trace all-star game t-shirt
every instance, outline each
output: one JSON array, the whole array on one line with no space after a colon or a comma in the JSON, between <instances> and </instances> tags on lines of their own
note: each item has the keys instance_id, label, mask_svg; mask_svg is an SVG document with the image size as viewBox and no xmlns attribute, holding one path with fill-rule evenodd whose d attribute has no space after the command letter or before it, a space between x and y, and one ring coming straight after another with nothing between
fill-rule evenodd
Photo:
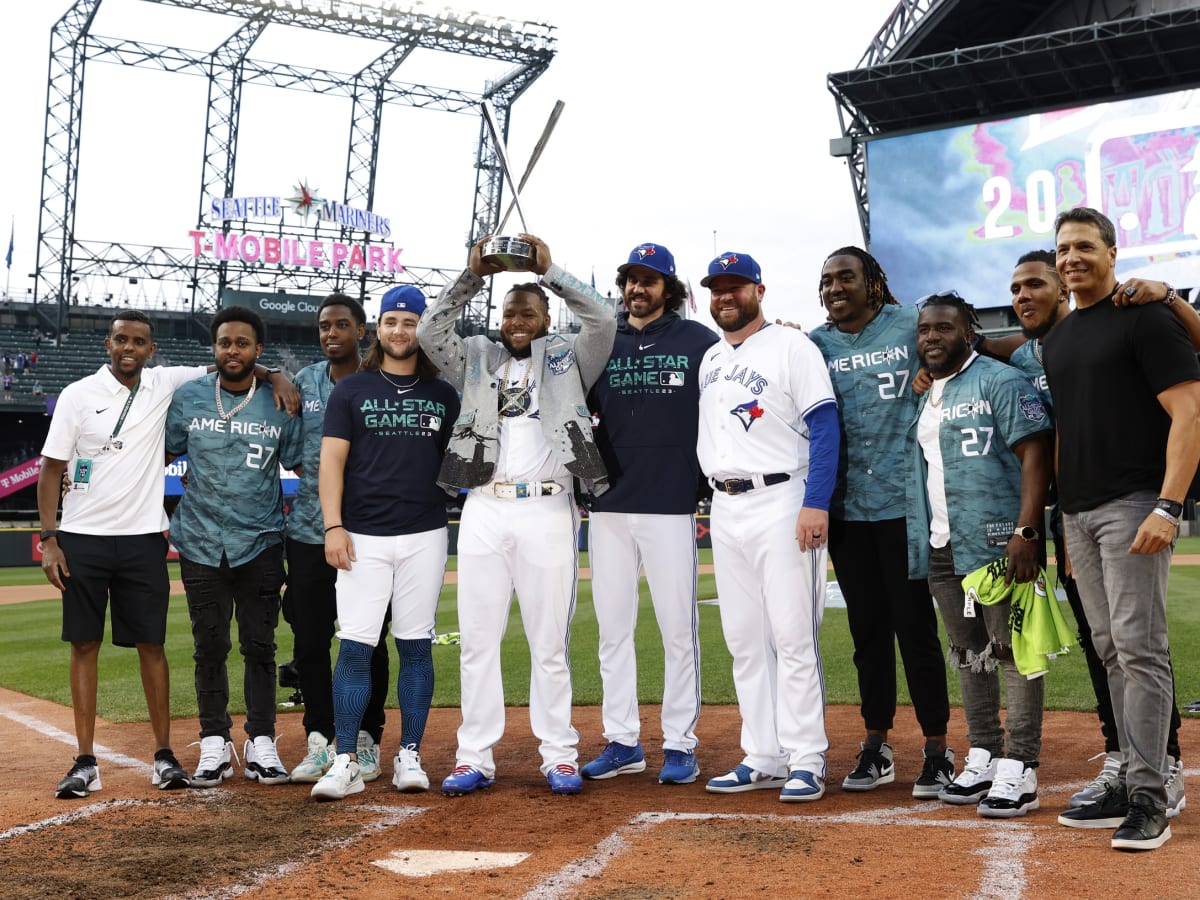
<instances>
[{"instance_id":1,"label":"all-star game t-shirt","mask_svg":"<svg viewBox=\"0 0 1200 900\"><path fill-rule=\"evenodd\" d=\"M338 381L327 402L323 435L350 441L344 476L342 523L349 532L378 536L413 534L445 527L447 494L435 483L460 405L455 389L443 380L392 375L376 372L359 372Z\"/></svg>"}]
</instances>

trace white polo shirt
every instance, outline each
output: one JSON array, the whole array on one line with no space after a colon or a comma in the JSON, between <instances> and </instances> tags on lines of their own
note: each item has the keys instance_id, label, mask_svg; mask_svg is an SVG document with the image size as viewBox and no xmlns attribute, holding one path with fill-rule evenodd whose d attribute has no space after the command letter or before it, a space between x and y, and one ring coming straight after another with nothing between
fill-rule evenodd
<instances>
[{"instance_id":1,"label":"white polo shirt","mask_svg":"<svg viewBox=\"0 0 1200 900\"><path fill-rule=\"evenodd\" d=\"M62 531L96 535L137 535L164 531L169 525L163 506L165 467L165 420L176 388L206 374L206 367L158 367L142 369L140 385L118 434L121 450L110 447L110 439L131 392L104 365L97 372L67 386L59 396L42 453L43 457L67 461L67 473L74 478L78 460L91 460L87 492L73 489L63 498Z\"/></svg>"}]
</instances>

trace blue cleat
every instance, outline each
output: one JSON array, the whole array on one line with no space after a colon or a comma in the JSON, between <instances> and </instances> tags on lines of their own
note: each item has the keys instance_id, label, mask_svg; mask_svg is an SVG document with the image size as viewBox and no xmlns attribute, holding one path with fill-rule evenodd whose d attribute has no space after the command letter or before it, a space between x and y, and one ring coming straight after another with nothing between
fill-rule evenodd
<instances>
[{"instance_id":1,"label":"blue cleat","mask_svg":"<svg viewBox=\"0 0 1200 900\"><path fill-rule=\"evenodd\" d=\"M694 752L681 750L665 749L665 761L658 777L659 784L688 784L694 782L700 773L700 769Z\"/></svg>"},{"instance_id":2,"label":"blue cleat","mask_svg":"<svg viewBox=\"0 0 1200 900\"><path fill-rule=\"evenodd\" d=\"M494 783L494 779L487 777L479 770L473 766L459 765L444 780L442 784L442 793L448 796L461 796L489 787Z\"/></svg>"},{"instance_id":3,"label":"blue cleat","mask_svg":"<svg viewBox=\"0 0 1200 900\"><path fill-rule=\"evenodd\" d=\"M608 743L600 756L583 766L581 772L584 777L596 780L608 779L619 775L639 773L645 770L644 754L640 743L631 747L614 741Z\"/></svg>"},{"instance_id":4,"label":"blue cleat","mask_svg":"<svg viewBox=\"0 0 1200 900\"><path fill-rule=\"evenodd\" d=\"M785 802L806 801L815 801L821 799L825 792L825 781L813 773L803 770L794 770L789 773L788 779L781 791L780 800Z\"/></svg>"},{"instance_id":5,"label":"blue cleat","mask_svg":"<svg viewBox=\"0 0 1200 900\"><path fill-rule=\"evenodd\" d=\"M558 794L577 794L581 792L582 786L582 778L574 765L568 764L558 764L547 773L547 779L552 792Z\"/></svg>"}]
</instances>

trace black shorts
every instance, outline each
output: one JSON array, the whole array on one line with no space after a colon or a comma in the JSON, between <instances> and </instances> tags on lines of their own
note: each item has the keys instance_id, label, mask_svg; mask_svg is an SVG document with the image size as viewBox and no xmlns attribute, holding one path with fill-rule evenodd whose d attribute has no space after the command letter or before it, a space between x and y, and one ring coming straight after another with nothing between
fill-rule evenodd
<instances>
[{"instance_id":1,"label":"black shorts","mask_svg":"<svg viewBox=\"0 0 1200 900\"><path fill-rule=\"evenodd\" d=\"M110 596L112 603L112 644L131 648L137 644L161 644L165 643L169 588L166 558L169 543L162 533L122 536L87 535L60 531L57 538L71 576L64 581L62 640L74 642L103 641L106 610Z\"/></svg>"}]
</instances>

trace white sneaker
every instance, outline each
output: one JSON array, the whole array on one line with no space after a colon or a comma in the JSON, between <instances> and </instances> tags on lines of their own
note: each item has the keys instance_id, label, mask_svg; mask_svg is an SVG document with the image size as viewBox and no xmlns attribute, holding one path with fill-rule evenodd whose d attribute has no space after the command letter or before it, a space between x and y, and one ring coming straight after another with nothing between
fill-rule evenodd
<instances>
[{"instance_id":1,"label":"white sneaker","mask_svg":"<svg viewBox=\"0 0 1200 900\"><path fill-rule=\"evenodd\" d=\"M363 782L370 782L376 780L381 773L379 758L379 747L368 732L360 730L357 736L356 754L361 776Z\"/></svg>"},{"instance_id":2,"label":"white sneaker","mask_svg":"<svg viewBox=\"0 0 1200 900\"><path fill-rule=\"evenodd\" d=\"M286 784L289 780L289 776L278 755L276 745L278 738L262 735L246 741L244 748L244 773L247 780L256 780L265 785Z\"/></svg>"},{"instance_id":3,"label":"white sneaker","mask_svg":"<svg viewBox=\"0 0 1200 900\"><path fill-rule=\"evenodd\" d=\"M205 736L198 742L194 742L188 746L200 745L200 757L195 771L190 780L190 786L200 788L216 787L223 780L232 776L233 772L232 758L237 758L232 743L221 736Z\"/></svg>"},{"instance_id":4,"label":"white sneaker","mask_svg":"<svg viewBox=\"0 0 1200 900\"><path fill-rule=\"evenodd\" d=\"M1186 797L1184 791L1184 777L1182 760L1167 756L1168 770L1165 785L1167 795L1166 818L1177 817L1186 806Z\"/></svg>"},{"instance_id":5,"label":"white sneaker","mask_svg":"<svg viewBox=\"0 0 1200 900\"><path fill-rule=\"evenodd\" d=\"M990 752L981 748L972 748L965 759L964 768L954 780L939 791L938 798L944 802L956 805L968 805L977 803L985 797L991 788L996 769L996 761L991 758Z\"/></svg>"},{"instance_id":6,"label":"white sneaker","mask_svg":"<svg viewBox=\"0 0 1200 900\"><path fill-rule=\"evenodd\" d=\"M1120 783L1120 769L1124 762L1124 754L1118 751L1107 753L1102 753L1090 758L1089 762L1104 756L1104 762L1102 768L1093 781L1071 796L1069 800L1069 808L1078 808L1090 803L1101 802L1105 797L1110 785L1114 787Z\"/></svg>"},{"instance_id":7,"label":"white sneaker","mask_svg":"<svg viewBox=\"0 0 1200 900\"><path fill-rule=\"evenodd\" d=\"M350 754L338 754L327 772L312 788L311 795L315 799L321 801L340 800L351 794L360 793L366 789L361 777L359 764L351 759Z\"/></svg>"},{"instance_id":8,"label":"white sneaker","mask_svg":"<svg viewBox=\"0 0 1200 900\"><path fill-rule=\"evenodd\" d=\"M398 791L408 793L425 791L429 789L429 778L422 768L419 753L414 745L401 746L394 760L394 770L393 783Z\"/></svg>"},{"instance_id":9,"label":"white sneaker","mask_svg":"<svg viewBox=\"0 0 1200 900\"><path fill-rule=\"evenodd\" d=\"M986 796L980 801L977 811L980 816L992 818L1010 818L1025 815L1027 811L1039 809L1036 769L1026 767L1022 760L1002 759L997 761L992 785Z\"/></svg>"},{"instance_id":10,"label":"white sneaker","mask_svg":"<svg viewBox=\"0 0 1200 900\"><path fill-rule=\"evenodd\" d=\"M313 731L307 737L307 753L298 765L291 772L290 779L291 783L316 783L328 770L332 764L334 756L327 739L323 734L317 731Z\"/></svg>"}]
</instances>

